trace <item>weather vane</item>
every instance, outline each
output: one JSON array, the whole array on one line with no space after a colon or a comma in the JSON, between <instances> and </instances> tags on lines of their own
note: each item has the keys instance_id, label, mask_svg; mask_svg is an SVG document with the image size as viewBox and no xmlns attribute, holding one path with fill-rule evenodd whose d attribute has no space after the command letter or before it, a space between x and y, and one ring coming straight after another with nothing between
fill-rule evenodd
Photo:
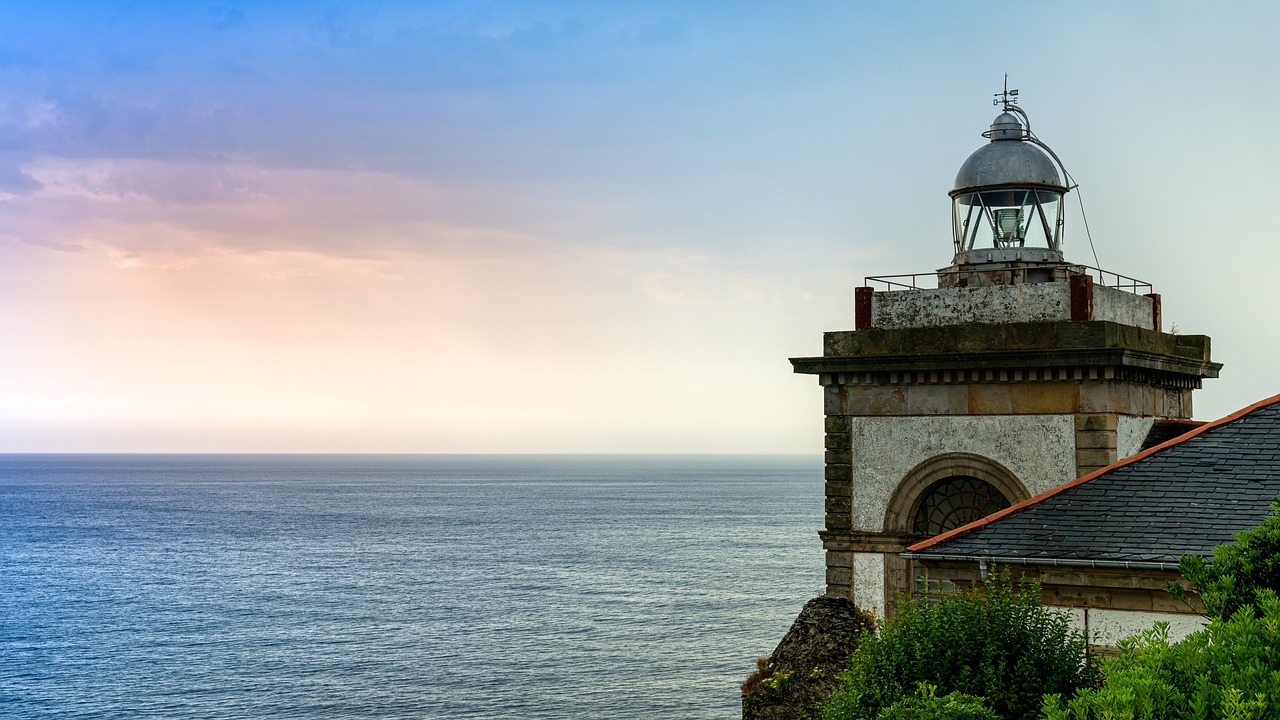
<instances>
[{"instance_id":1,"label":"weather vane","mask_svg":"<svg viewBox=\"0 0 1280 720\"><path fill-rule=\"evenodd\" d=\"M1008 110L1017 104L1017 100L1019 92L1018 89L1008 90L1008 73L1004 73L1004 89L1002 93L996 93L992 104L998 106L1002 105L1004 110Z\"/></svg>"}]
</instances>

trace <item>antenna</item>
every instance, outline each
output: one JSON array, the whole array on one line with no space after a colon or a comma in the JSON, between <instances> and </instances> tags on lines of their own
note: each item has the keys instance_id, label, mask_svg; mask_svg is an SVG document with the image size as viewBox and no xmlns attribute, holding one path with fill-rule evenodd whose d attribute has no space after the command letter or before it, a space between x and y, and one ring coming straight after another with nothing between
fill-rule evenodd
<instances>
[{"instance_id":1,"label":"antenna","mask_svg":"<svg viewBox=\"0 0 1280 720\"><path fill-rule=\"evenodd\" d=\"M994 94L993 106L1003 106L1002 109L1008 111L1015 108L1018 101L1019 89L1008 90L1008 73L1004 73L1004 87L1003 92Z\"/></svg>"}]
</instances>

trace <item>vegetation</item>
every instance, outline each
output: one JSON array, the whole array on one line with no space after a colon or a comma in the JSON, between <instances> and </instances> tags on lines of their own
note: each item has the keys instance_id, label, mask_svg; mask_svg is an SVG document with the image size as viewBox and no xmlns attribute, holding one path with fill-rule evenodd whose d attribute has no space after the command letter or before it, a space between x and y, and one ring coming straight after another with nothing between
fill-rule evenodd
<instances>
[{"instance_id":1,"label":"vegetation","mask_svg":"<svg viewBox=\"0 0 1280 720\"><path fill-rule=\"evenodd\" d=\"M1261 607L1255 603L1257 592L1265 588L1280 594L1280 499L1271 503L1272 512L1261 526L1235 534L1233 543L1219 546L1214 549L1212 563L1198 556L1184 556L1180 562L1180 572L1192 585L1201 599L1210 617L1223 619L1232 617L1243 606L1255 607L1255 612L1261 613ZM1171 586L1169 590L1177 596L1182 596L1181 587Z\"/></svg>"},{"instance_id":2,"label":"vegetation","mask_svg":"<svg viewBox=\"0 0 1280 720\"><path fill-rule=\"evenodd\" d=\"M1204 630L1193 634L1177 644L1168 642L1167 625L1162 623L1135 638L1121 643L1121 654L1105 663L1106 684L1101 688L1081 691L1065 703L1056 695L1046 697L1043 712L1046 720L1259 720L1280 718L1280 615L1280 600L1273 591L1264 588L1256 596L1256 605L1241 606L1230 618L1214 618Z\"/></svg>"},{"instance_id":3,"label":"vegetation","mask_svg":"<svg viewBox=\"0 0 1280 720\"><path fill-rule=\"evenodd\" d=\"M885 624L879 636L869 635L858 644L836 689L821 710L826 720L875 720L882 712L911 695L922 681L944 692L984 698L997 718L1020 720L1039 711L1043 692L1069 693L1096 683L1096 667L1086 658L1084 637L1069 629L1066 617L1040 605L1038 583L1014 584L1007 570L989 575L982 588L931 601L924 599L904 601L897 614Z\"/></svg>"},{"instance_id":4,"label":"vegetation","mask_svg":"<svg viewBox=\"0 0 1280 720\"><path fill-rule=\"evenodd\" d=\"M748 677L740 688L747 703L768 701L779 697L791 683L792 672L776 672L769 663L768 658L758 658L756 662L758 670Z\"/></svg>"},{"instance_id":5,"label":"vegetation","mask_svg":"<svg viewBox=\"0 0 1280 720\"><path fill-rule=\"evenodd\" d=\"M1121 654L1104 664L1105 684L1100 688L1082 691L1065 703L1058 695L1046 697L1043 712L1047 720L1260 720L1280 717L1280 545L1280 502L1272 502L1272 513L1262 526L1235 534L1235 543L1215 548L1212 563L1197 557L1183 557L1179 568L1199 594L1211 619L1209 626L1177 643L1168 642L1168 627L1164 623L1120 644ZM1181 587L1171 586L1171 592L1181 596Z\"/></svg>"},{"instance_id":6,"label":"vegetation","mask_svg":"<svg viewBox=\"0 0 1280 720\"><path fill-rule=\"evenodd\" d=\"M846 661L858 641L874 628L874 616L857 608L850 599L821 596L808 601L772 654L756 661L756 671L742 684L743 720L791 720L816 718L818 706L829 696Z\"/></svg>"},{"instance_id":7,"label":"vegetation","mask_svg":"<svg viewBox=\"0 0 1280 720\"><path fill-rule=\"evenodd\" d=\"M1202 600L1211 620L1205 629L1173 644L1168 639L1168 624L1158 623L1154 628L1120 643L1118 656L1104 662L1101 686L1097 668L1084 658L1084 638L1068 630L1065 618L1040 605L1038 585L1014 585L1007 571L991 575L982 588L931 602L925 599L908 600L877 636L868 631L859 641L821 715L827 720L1011 720L1034 716L1037 705L1044 720L1273 720L1280 717L1280 502L1271 503L1272 513L1260 527L1235 534L1235 543L1215 548L1211 562L1197 557L1183 558L1180 569ZM1181 596L1180 585L1170 589Z\"/></svg>"},{"instance_id":8,"label":"vegetation","mask_svg":"<svg viewBox=\"0 0 1280 720\"><path fill-rule=\"evenodd\" d=\"M999 720L999 716L986 705L983 698L955 692L940 698L936 696L936 687L927 683L920 683L918 695L903 699L885 708L876 716L876 720Z\"/></svg>"}]
</instances>

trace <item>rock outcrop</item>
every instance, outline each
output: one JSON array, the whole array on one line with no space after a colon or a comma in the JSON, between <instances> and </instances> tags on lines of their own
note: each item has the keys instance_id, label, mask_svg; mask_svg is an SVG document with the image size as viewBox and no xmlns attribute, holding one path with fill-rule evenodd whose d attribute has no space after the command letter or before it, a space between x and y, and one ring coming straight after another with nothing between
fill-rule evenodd
<instances>
[{"instance_id":1,"label":"rock outcrop","mask_svg":"<svg viewBox=\"0 0 1280 720\"><path fill-rule=\"evenodd\" d=\"M771 655L757 661L758 669L743 685L743 720L798 720L817 717L817 708L830 694L860 634L874 627L872 615L859 610L849 599L830 597L817 597L807 603Z\"/></svg>"}]
</instances>

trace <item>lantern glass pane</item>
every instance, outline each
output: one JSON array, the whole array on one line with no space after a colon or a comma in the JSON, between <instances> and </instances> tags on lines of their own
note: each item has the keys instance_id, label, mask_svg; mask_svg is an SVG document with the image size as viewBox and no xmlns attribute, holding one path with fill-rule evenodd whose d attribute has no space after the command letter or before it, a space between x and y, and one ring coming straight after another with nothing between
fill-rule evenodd
<instances>
[{"instance_id":1,"label":"lantern glass pane","mask_svg":"<svg viewBox=\"0 0 1280 720\"><path fill-rule=\"evenodd\" d=\"M1028 188L1001 188L957 196L953 202L955 238L958 251L991 248L1011 248L1028 247L1058 249L1060 242L1059 220L1061 197L1058 193Z\"/></svg>"}]
</instances>

